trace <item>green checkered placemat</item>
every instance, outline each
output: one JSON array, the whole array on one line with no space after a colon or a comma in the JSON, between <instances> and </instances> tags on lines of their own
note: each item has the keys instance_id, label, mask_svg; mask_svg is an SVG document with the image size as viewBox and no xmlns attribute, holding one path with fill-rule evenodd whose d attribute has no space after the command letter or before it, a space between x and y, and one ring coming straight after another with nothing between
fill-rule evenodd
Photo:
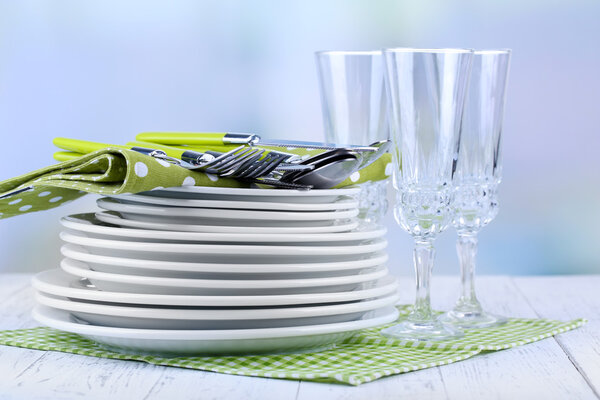
<instances>
[{"instance_id":1,"label":"green checkered placemat","mask_svg":"<svg viewBox=\"0 0 600 400\"><path fill-rule=\"evenodd\" d=\"M50 209L67 203L88 193L93 193L106 195L115 194L136 193L160 188L190 185L220 187L248 187L248 185L233 179L223 178L197 171L192 171L134 151L115 148L107 148L83 156L76 159L60 163L0 182L0 219L6 218L32 212ZM371 165L355 173L336 187L344 187L361 183L386 179L392 172L390 154L384 154ZM307 157L321 152L321 150L293 149L294 153Z\"/></svg>"},{"instance_id":2,"label":"green checkered placemat","mask_svg":"<svg viewBox=\"0 0 600 400\"><path fill-rule=\"evenodd\" d=\"M581 326L586 323L586 319L578 319L567 322L543 319L520 319L512 318L505 324L498 327L467 331L464 337L458 340L442 342L421 342L399 341L383 337L378 333L384 326L364 330L329 350L312 353L270 355L182 357L166 358L145 355L125 354L109 351L97 344L78 335L47 328L41 328L0 331L0 344L35 349L56 351L114 359L143 361L152 364L202 370L239 375L359 385L386 376L448 364L466 359L483 352L507 349L546 338ZM411 306L401 306L401 315L406 315Z\"/></svg>"}]
</instances>

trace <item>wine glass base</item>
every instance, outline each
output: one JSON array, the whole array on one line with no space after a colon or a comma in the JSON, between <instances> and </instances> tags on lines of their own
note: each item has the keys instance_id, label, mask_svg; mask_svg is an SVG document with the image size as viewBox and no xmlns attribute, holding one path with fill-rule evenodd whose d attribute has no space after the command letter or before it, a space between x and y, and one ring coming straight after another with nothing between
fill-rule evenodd
<instances>
[{"instance_id":1,"label":"wine glass base","mask_svg":"<svg viewBox=\"0 0 600 400\"><path fill-rule=\"evenodd\" d=\"M403 340L420 341L450 340L459 338L463 336L463 332L453 327L444 325L437 320L417 322L408 320L406 320L394 326L382 330L380 333L387 337Z\"/></svg>"},{"instance_id":2,"label":"wine glass base","mask_svg":"<svg viewBox=\"0 0 600 400\"><path fill-rule=\"evenodd\" d=\"M459 329L474 329L487 328L501 325L507 322L507 318L482 311L472 312L467 312L452 310L439 317L439 320L444 324Z\"/></svg>"}]
</instances>

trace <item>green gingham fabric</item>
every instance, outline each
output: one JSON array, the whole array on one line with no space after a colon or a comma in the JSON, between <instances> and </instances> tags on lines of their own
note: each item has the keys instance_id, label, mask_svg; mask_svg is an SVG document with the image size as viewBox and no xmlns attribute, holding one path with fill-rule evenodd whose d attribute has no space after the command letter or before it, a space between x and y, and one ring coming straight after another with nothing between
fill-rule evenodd
<instances>
[{"instance_id":1,"label":"green gingham fabric","mask_svg":"<svg viewBox=\"0 0 600 400\"><path fill-rule=\"evenodd\" d=\"M88 193L111 195L142 192L160 188L190 185L220 187L248 187L248 184L198 171L192 171L134 151L115 148L107 148L83 156L79 158L50 166L13 178L0 182L0 219L6 218L31 212L45 210L66 204ZM356 172L336 187L344 187L361 183L386 179L391 173L391 154L385 154L368 167ZM294 153L308 157L321 152L321 150L294 149Z\"/></svg>"},{"instance_id":2,"label":"green gingham fabric","mask_svg":"<svg viewBox=\"0 0 600 400\"><path fill-rule=\"evenodd\" d=\"M472 357L480 353L506 349L543 339L581 326L588 321L580 319L565 322L543 319L523 319L511 318L507 323L498 327L467 331L464 337L457 340L437 342L399 341L380 336L379 331L389 325L364 330L329 350L310 353L237 356L209 356L164 358L156 356L125 354L107 350L95 343L78 335L43 327L31 329L0 331L0 344L34 349L56 351L114 359L143 361L152 364L210 371L229 374L357 385L383 377L452 363ZM408 313L410 306L400 306L401 318Z\"/></svg>"}]
</instances>

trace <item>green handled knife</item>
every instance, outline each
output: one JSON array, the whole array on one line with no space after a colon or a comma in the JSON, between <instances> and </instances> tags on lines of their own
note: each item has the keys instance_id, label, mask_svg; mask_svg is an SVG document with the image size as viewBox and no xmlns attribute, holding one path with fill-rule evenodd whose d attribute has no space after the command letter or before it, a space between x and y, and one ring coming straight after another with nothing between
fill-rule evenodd
<instances>
[{"instance_id":1,"label":"green handled knife","mask_svg":"<svg viewBox=\"0 0 600 400\"><path fill-rule=\"evenodd\" d=\"M166 159L174 159L178 161L182 161L192 166L201 165L206 162L206 158L205 154L190 150L153 143L144 143L140 142L130 143L126 145L116 145L97 142L58 137L53 139L53 144L61 149L68 150L75 153L84 154L110 147L117 148L134 150L148 155L159 156ZM58 154L58 157L64 158L65 154ZM215 158L211 154L210 158Z\"/></svg>"},{"instance_id":2,"label":"green handled knife","mask_svg":"<svg viewBox=\"0 0 600 400\"><path fill-rule=\"evenodd\" d=\"M169 145L237 145L243 144L252 146L256 145L276 147L292 148L300 148L333 150L341 148L345 148L357 152L373 152L378 150L369 146L347 145L338 145L330 143L288 140L266 140L255 134L245 133L223 133L209 132L201 133L179 132L145 132L137 135L136 140L147 142L158 143Z\"/></svg>"}]
</instances>

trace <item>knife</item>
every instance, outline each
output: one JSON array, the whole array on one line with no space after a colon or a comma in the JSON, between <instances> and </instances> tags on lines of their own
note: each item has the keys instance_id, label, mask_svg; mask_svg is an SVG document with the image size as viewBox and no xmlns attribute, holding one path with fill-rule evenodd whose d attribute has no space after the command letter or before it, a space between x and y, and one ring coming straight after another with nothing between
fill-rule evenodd
<instances>
[{"instance_id":1,"label":"knife","mask_svg":"<svg viewBox=\"0 0 600 400\"><path fill-rule=\"evenodd\" d=\"M243 144L252 146L256 145L277 147L334 150L340 148L345 148L357 152L373 152L378 149L369 146L349 145L339 145L331 143L289 140L266 140L255 134L245 133L224 133L210 132L202 133L180 132L145 132L137 135L135 140L171 145L238 145Z\"/></svg>"},{"instance_id":2,"label":"knife","mask_svg":"<svg viewBox=\"0 0 600 400\"><path fill-rule=\"evenodd\" d=\"M84 154L110 147L117 148L135 150L151 156L152 151L161 151L165 155L161 158L170 159L175 159L180 160L193 166L202 164L204 160L204 154L194 151L187 150L174 147L161 145L152 143L150 148L140 146L124 145L116 145L97 142L59 137L53 139L53 144L59 148L73 152Z\"/></svg>"}]
</instances>

